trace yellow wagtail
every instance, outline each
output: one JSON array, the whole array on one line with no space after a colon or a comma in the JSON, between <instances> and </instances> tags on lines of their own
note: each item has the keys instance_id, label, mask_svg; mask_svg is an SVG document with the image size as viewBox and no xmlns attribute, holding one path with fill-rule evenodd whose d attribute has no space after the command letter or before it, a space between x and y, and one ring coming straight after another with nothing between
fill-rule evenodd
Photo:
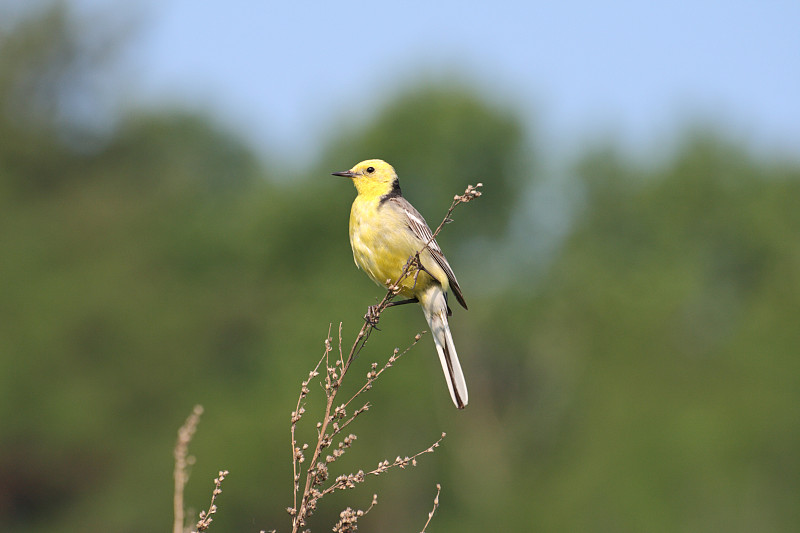
<instances>
[{"instance_id":1,"label":"yellow wagtail","mask_svg":"<svg viewBox=\"0 0 800 533\"><path fill-rule=\"evenodd\" d=\"M468 394L466 384L450 331L447 318L451 313L447 303L447 291L452 290L459 303L467 310L466 303L454 273L421 214L402 196L397 175L393 167L381 159L362 161L347 171L332 174L352 179L358 194L352 205L349 224L350 241L356 265L365 271L373 281L385 287L397 281L409 259L419 253L420 268L413 271L400 282L400 292L407 300L389 303L392 305L419 302L429 325L443 369L451 397L457 408L462 409L468 404Z\"/></svg>"}]
</instances>

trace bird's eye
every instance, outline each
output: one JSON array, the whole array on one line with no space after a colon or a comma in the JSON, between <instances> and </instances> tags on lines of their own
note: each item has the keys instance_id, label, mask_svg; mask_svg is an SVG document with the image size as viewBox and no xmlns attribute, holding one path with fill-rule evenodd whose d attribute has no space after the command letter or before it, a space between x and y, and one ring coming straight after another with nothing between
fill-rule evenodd
<instances>
[{"instance_id":1,"label":"bird's eye","mask_svg":"<svg viewBox=\"0 0 800 533\"><path fill-rule=\"evenodd\" d=\"M374 173L375 170L374 167L371 166L366 169L367 173Z\"/></svg>"}]
</instances>

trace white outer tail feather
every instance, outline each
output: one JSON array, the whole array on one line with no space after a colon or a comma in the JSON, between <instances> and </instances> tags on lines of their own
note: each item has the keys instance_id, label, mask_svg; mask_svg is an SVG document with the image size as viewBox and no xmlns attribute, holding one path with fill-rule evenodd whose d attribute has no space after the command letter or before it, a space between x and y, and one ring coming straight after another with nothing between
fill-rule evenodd
<instances>
[{"instance_id":1,"label":"white outer tail feather","mask_svg":"<svg viewBox=\"0 0 800 533\"><path fill-rule=\"evenodd\" d=\"M421 296L420 301L426 319L430 327L451 397L457 408L462 409L468 404L468 392L464 376L458 358L447 319L447 306L445 295L440 286L434 284Z\"/></svg>"}]
</instances>

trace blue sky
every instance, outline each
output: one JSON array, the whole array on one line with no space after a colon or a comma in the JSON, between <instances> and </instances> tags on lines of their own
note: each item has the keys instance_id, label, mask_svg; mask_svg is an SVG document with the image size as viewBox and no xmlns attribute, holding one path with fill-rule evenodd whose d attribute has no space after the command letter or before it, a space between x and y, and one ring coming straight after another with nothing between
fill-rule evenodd
<instances>
[{"instance_id":1,"label":"blue sky","mask_svg":"<svg viewBox=\"0 0 800 533\"><path fill-rule=\"evenodd\" d=\"M703 0L599 3L582 0L554 2L419 2L255 2L208 0L147 0L135 4L111 0L72 0L83 10L125 11L139 22L127 60L130 79L123 97L138 102L174 102L210 108L225 123L244 132L258 148L294 157L318 153L321 144L341 125L349 128L370 116L399 90L425 79L462 78L495 102L515 107L551 148L570 150L609 134L627 147L653 149L694 120L713 121L730 134L768 152L800 155L800 4L797 0L729 1Z\"/></svg>"}]
</instances>

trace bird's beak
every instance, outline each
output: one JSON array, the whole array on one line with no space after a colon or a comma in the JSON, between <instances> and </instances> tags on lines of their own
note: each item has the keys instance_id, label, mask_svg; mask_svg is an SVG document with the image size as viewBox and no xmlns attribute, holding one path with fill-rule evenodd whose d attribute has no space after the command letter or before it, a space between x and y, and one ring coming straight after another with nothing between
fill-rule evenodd
<instances>
[{"instance_id":1,"label":"bird's beak","mask_svg":"<svg viewBox=\"0 0 800 533\"><path fill-rule=\"evenodd\" d=\"M349 170L348 171L336 172L332 173L332 175L337 176L351 178L353 178L356 174Z\"/></svg>"}]
</instances>

